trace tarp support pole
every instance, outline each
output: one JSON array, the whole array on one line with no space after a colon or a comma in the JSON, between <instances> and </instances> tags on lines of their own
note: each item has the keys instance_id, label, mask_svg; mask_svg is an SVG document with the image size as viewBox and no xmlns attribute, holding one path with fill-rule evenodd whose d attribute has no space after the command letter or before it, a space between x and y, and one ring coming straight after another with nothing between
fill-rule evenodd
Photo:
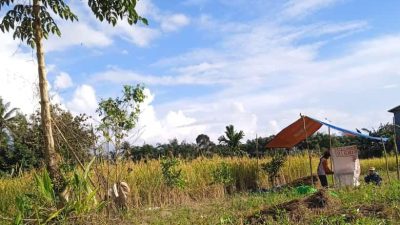
<instances>
[{"instance_id":1,"label":"tarp support pole","mask_svg":"<svg viewBox=\"0 0 400 225\"><path fill-rule=\"evenodd\" d=\"M301 118L302 116L303 122L303 126L305 134L306 140L306 144L307 146L309 159L310 173L311 183L313 187L314 185L313 175L312 166L312 161L311 150L309 149L308 138L306 127L305 118L304 116L300 114Z\"/></svg>"},{"instance_id":2,"label":"tarp support pole","mask_svg":"<svg viewBox=\"0 0 400 225\"><path fill-rule=\"evenodd\" d=\"M257 180L259 179L259 152L258 147L259 149L258 142L258 137L256 133L256 155L257 171ZM257 181L257 186L258 186L258 182Z\"/></svg>"},{"instance_id":3,"label":"tarp support pole","mask_svg":"<svg viewBox=\"0 0 400 225\"><path fill-rule=\"evenodd\" d=\"M328 127L329 141L329 151L332 155L331 151L332 149L332 140L330 127ZM335 185L335 181L334 176L335 178L335 174L333 174L331 175L332 179L332 183L334 187ZM334 171L334 164L331 156L330 158L331 165L332 167L332 171Z\"/></svg>"},{"instance_id":4,"label":"tarp support pole","mask_svg":"<svg viewBox=\"0 0 400 225\"><path fill-rule=\"evenodd\" d=\"M393 139L394 141L394 145L396 160L396 167L397 175L397 179L400 180L400 176L399 165L398 153L398 149L396 141L396 136L395 134Z\"/></svg>"},{"instance_id":5,"label":"tarp support pole","mask_svg":"<svg viewBox=\"0 0 400 225\"><path fill-rule=\"evenodd\" d=\"M398 155L398 148L396 138L397 138L396 133L396 128L395 119L393 116L393 133L394 131L393 137L394 145L396 160L396 167L397 175L397 179L400 180L399 162Z\"/></svg>"},{"instance_id":6,"label":"tarp support pole","mask_svg":"<svg viewBox=\"0 0 400 225\"><path fill-rule=\"evenodd\" d=\"M287 153L288 168L288 172L289 180L288 182L292 182L293 180L291 172L291 164L290 155L289 153L290 149L285 149Z\"/></svg>"},{"instance_id":7,"label":"tarp support pole","mask_svg":"<svg viewBox=\"0 0 400 225\"><path fill-rule=\"evenodd\" d=\"M387 178L388 176L388 180L390 183L389 168L388 162L386 149L384 141L382 140L381 142L383 147L385 159L386 168Z\"/></svg>"}]
</instances>

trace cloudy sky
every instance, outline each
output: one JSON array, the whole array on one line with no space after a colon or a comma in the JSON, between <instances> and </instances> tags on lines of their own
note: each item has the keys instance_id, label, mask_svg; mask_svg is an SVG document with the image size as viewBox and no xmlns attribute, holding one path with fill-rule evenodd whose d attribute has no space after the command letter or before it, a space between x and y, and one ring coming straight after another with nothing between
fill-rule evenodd
<instances>
[{"instance_id":1,"label":"cloudy sky","mask_svg":"<svg viewBox=\"0 0 400 225\"><path fill-rule=\"evenodd\" d=\"M148 97L141 117L136 144L165 142L173 138L193 142L198 134L206 133L215 141L223 132L226 125L231 124L245 132L247 138L274 134L298 118L301 113L321 119L327 118L334 123L348 129L376 127L393 119L387 110L400 104L400 0L374 1L354 0L141 0L137 8L140 14L149 20L149 26L130 26L126 23L121 23L114 28L104 23L97 22L85 5L85 1L71 1L71 7L81 21L74 23L59 21L62 32L62 38L53 37L45 42L46 58L52 101L59 103L73 112L94 115L99 99L119 95L124 84L145 84ZM11 35L0 33L0 96L29 115L38 107L36 62L33 51L18 41L13 41Z\"/></svg>"}]
</instances>

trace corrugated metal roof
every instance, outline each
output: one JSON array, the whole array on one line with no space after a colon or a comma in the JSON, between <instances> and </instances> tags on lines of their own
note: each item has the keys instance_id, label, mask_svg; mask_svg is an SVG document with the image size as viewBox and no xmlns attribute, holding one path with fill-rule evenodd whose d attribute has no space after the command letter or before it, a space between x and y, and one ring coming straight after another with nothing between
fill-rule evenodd
<instances>
[{"instance_id":1,"label":"corrugated metal roof","mask_svg":"<svg viewBox=\"0 0 400 225\"><path fill-rule=\"evenodd\" d=\"M388 112L393 112L391 113L399 112L400 110L400 105L392 109L388 110Z\"/></svg>"}]
</instances>

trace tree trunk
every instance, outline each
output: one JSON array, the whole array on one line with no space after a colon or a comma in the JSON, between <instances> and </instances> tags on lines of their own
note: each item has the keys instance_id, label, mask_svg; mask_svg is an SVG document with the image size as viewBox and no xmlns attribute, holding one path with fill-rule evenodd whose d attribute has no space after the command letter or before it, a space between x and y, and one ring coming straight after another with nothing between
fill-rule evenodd
<instances>
[{"instance_id":1,"label":"tree trunk","mask_svg":"<svg viewBox=\"0 0 400 225\"><path fill-rule=\"evenodd\" d=\"M41 117L42 127L45 139L45 146L44 153L47 169L48 170L54 186L53 187L56 193L61 193L66 183L64 178L61 173L60 168L60 162L61 158L55 150L54 143L52 128L52 124L50 110L50 104L49 100L44 57L44 52L42 44L43 34L41 25L40 10L40 0L33 0L33 16L34 20L33 25L34 35L34 39L36 46L36 50L38 65L39 83L40 95L41 113Z\"/></svg>"}]
</instances>

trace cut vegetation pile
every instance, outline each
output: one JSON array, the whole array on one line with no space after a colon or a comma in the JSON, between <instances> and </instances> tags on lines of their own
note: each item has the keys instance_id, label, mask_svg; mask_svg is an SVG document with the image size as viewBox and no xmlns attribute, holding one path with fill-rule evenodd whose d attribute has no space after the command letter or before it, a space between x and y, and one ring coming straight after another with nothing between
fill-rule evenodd
<instances>
[{"instance_id":1,"label":"cut vegetation pile","mask_svg":"<svg viewBox=\"0 0 400 225\"><path fill-rule=\"evenodd\" d=\"M315 214L321 214L325 211L333 211L338 208L340 204L339 200L331 196L326 190L323 189L306 198L301 199L297 199L270 207L266 208L255 214L250 216L247 218L248 224L265 224L270 221L274 220L277 221L281 220L283 216L288 216L289 220L294 223L298 223L304 221L304 217L308 215Z\"/></svg>"},{"instance_id":2,"label":"cut vegetation pile","mask_svg":"<svg viewBox=\"0 0 400 225\"><path fill-rule=\"evenodd\" d=\"M309 176L308 176L296 179L292 181L285 185L285 187L290 187L295 188L295 187L307 185L308 186L313 186L313 183L315 187L318 188L320 187L320 184L317 176L315 175L311 176L313 177Z\"/></svg>"}]
</instances>

